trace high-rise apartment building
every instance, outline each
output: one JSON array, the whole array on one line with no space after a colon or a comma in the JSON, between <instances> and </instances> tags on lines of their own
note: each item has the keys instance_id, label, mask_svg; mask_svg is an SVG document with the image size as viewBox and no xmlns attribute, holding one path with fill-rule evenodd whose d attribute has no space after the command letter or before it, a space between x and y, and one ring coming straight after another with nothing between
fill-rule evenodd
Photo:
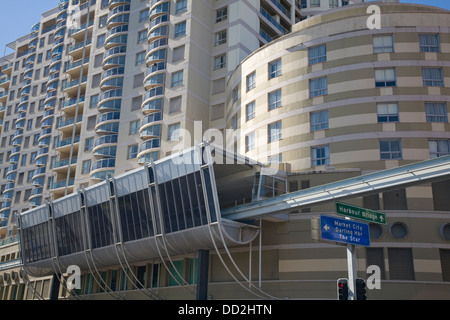
<instances>
[{"instance_id":1,"label":"high-rise apartment building","mask_svg":"<svg viewBox=\"0 0 450 320\"><path fill-rule=\"evenodd\" d=\"M368 28L367 2L338 0L274 1L176 0L143 1L107 0L99 2L61 1L58 7L44 14L31 33L12 44L16 53L3 57L0 100L1 104L0 164L3 221L2 236L15 233L16 216L21 224L21 252L13 238L0 244L0 299L48 298L58 275L71 264L82 268L81 289L71 292L60 289L59 298L192 298L202 249L211 251L208 272L209 293L212 299L263 298L336 298L336 279L347 275L345 248L328 243L317 243L311 240L311 218L324 214L333 214L334 204L319 198L337 195L358 206L385 212L387 225L370 224L371 247L357 249L358 277L366 277L367 266L378 266L382 289L370 291L370 297L383 299L448 298L450 275L450 202L447 196L450 184L446 170L422 183L401 185L417 162L449 157L450 136L448 127L450 23L448 10L423 5L377 2L382 14L381 30ZM231 151L233 160L250 159L257 161L222 167L207 158L194 166L172 165L180 146L185 147L184 156L190 159L198 156L189 147L200 144L209 128L212 139L225 136L224 146ZM410 167L396 176L384 174L374 189L352 196L353 191L368 183L365 175L404 166ZM281 169L278 176L263 173L268 162ZM293 199L279 197L289 192L294 194ZM434 169L421 166L422 173Z\"/></svg>"},{"instance_id":2,"label":"high-rise apartment building","mask_svg":"<svg viewBox=\"0 0 450 320\"><path fill-rule=\"evenodd\" d=\"M226 84L228 77L244 58L262 46L291 31L292 25L315 12L349 4L349 1L249 1L212 1L208 4L198 1L179 0L175 1L68 1L58 2L58 7L43 14L40 22L32 26L30 34L8 45L16 52L2 58L1 99L0 173L4 179L1 184L2 204L0 214L3 233L12 214L43 204L48 199L57 199L76 190L125 172L145 163L169 155L178 142L178 129L194 132L195 121L201 122L200 134L209 128L225 129ZM195 136L184 141L186 147L193 145Z\"/></svg>"}]
</instances>

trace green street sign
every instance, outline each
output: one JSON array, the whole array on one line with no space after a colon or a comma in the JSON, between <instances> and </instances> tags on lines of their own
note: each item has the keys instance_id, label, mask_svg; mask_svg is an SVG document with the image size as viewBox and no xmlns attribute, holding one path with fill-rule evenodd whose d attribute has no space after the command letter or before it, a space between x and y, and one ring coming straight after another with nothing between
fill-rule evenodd
<instances>
[{"instance_id":1,"label":"green street sign","mask_svg":"<svg viewBox=\"0 0 450 320\"><path fill-rule=\"evenodd\" d=\"M387 223L385 214L381 212L363 208L356 206L344 203L336 202L336 214L347 217L361 220L374 223L386 225Z\"/></svg>"}]
</instances>

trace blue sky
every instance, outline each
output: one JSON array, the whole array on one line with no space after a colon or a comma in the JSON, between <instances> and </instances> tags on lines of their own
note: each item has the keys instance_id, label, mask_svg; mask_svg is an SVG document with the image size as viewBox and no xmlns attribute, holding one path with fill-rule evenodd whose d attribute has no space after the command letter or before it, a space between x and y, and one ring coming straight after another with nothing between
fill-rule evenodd
<instances>
[{"instance_id":1,"label":"blue sky","mask_svg":"<svg viewBox=\"0 0 450 320\"><path fill-rule=\"evenodd\" d=\"M0 36L0 57L11 52L10 48L5 50L5 45L20 37L29 33L32 26L39 21L42 13L54 8L58 6L58 0L16 0L12 1L8 1L7 9L3 10L0 10L0 30L2 30ZM401 2L418 3L432 5L448 9L450 10L450 1L446 0L401 0Z\"/></svg>"}]
</instances>

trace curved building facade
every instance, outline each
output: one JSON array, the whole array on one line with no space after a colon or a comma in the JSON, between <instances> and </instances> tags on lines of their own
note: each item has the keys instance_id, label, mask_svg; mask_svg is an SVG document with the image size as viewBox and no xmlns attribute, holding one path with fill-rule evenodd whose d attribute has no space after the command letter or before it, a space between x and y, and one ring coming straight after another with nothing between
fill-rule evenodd
<instances>
[{"instance_id":1,"label":"curved building facade","mask_svg":"<svg viewBox=\"0 0 450 320\"><path fill-rule=\"evenodd\" d=\"M242 1L211 1L211 9L196 1L150 1L148 5L122 0L109 0L91 8L102 17L91 26L88 10L83 18L88 31L70 34L77 44L68 52L78 64L66 70L79 91L74 91L68 81L64 89L68 97L61 110L75 118L81 114L89 121L83 125L58 126L63 135L54 148L65 162L53 169L66 183L79 175L67 174L73 160L68 147L83 160L73 163L86 177L74 183L79 191L65 196L54 185L54 199L19 214L21 252L14 243L0 243L0 299L20 296L29 299L49 298L51 285L73 264L81 268L81 289L67 291L62 278L59 299L196 299L200 251L209 251L208 292L209 299L336 299L336 279L347 277L346 246L312 240L312 218L335 214L334 201L321 201L308 205L291 200L289 209L276 210L276 201L333 183L341 187L336 193L350 190L344 202L386 213L387 225L370 224L370 246L356 248L357 277L367 279L374 266L382 288L368 290L368 299L450 299L450 182L448 172L422 183L388 187L388 182L399 177L382 176L387 187L351 196L351 182L365 181L363 176L450 155L450 130L447 111L450 98L450 11L429 6L383 2L370 2L379 6L381 29L368 28L368 3L347 5L347 1L258 1L255 5ZM226 134L225 146L229 152L219 164L220 148L202 160L203 151L213 147L194 136L197 121L202 121L203 131L215 128ZM85 54L96 50L93 76L85 88L81 46L104 27L104 36L84 45ZM204 150L188 149L179 157L171 147L181 142L188 147L195 140ZM249 208L264 213L247 219L230 217ZM186 129L194 139L178 140L177 129ZM174 162L197 157L197 162L178 165ZM62 1L57 21L61 21L66 1ZM11 205L4 196L1 215ZM213 14L209 22L201 22L206 13ZM333 189L323 187L323 193L333 194ZM116 122L124 129L115 134ZM279 172L269 174L268 164ZM15 188L9 178L6 188ZM53 92L49 79L47 94ZM123 167L111 162L121 159ZM265 212L272 203L274 212Z\"/></svg>"},{"instance_id":2,"label":"curved building facade","mask_svg":"<svg viewBox=\"0 0 450 320\"><path fill-rule=\"evenodd\" d=\"M449 11L426 6L391 3L376 3L381 9L381 29L367 29L369 15L365 4L342 8L310 18L295 25L291 33L257 50L241 63L227 82L226 128L235 131L234 140L227 142L228 147L263 163L275 163L289 172L289 192L300 190L330 182L447 155L450 138L447 107L449 99ZM444 195L449 185L448 180L367 195L353 200L356 205L388 212L388 226L371 226L373 244L370 248L359 250L360 271L377 261L392 293L415 288L415 281L422 280L438 297L443 283L448 280L445 267L449 251L449 235L443 231L448 227L450 204ZM333 205L318 205L292 212L289 223L272 225L265 234L272 239L266 243L268 247L281 249L272 251L279 259L272 267L278 272L279 279L298 281L308 287L306 279L327 277L331 274L345 276L345 260L341 260L342 270L329 269L329 262L336 261L338 249L328 249L309 242L310 234L301 230L309 228L309 219L318 213L333 213ZM407 266L398 268L401 258ZM411 293L407 297L426 297ZM372 297L382 291L372 290Z\"/></svg>"}]
</instances>

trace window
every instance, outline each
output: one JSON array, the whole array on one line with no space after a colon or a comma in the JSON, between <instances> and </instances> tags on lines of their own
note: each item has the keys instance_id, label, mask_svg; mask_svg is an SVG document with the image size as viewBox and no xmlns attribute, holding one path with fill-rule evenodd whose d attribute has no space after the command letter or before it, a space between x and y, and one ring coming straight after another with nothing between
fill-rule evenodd
<instances>
[{"instance_id":1,"label":"window","mask_svg":"<svg viewBox=\"0 0 450 320\"><path fill-rule=\"evenodd\" d=\"M138 144L136 144L134 145L128 146L128 150L127 157L128 160L131 159L137 158L138 152Z\"/></svg>"},{"instance_id":2,"label":"window","mask_svg":"<svg viewBox=\"0 0 450 320\"><path fill-rule=\"evenodd\" d=\"M214 70L217 70L225 67L226 65L226 54L225 54L218 56L214 58Z\"/></svg>"},{"instance_id":3,"label":"window","mask_svg":"<svg viewBox=\"0 0 450 320\"><path fill-rule=\"evenodd\" d=\"M218 46L226 43L227 41L227 30L222 30L224 31L220 31L216 33L215 32L214 39L214 46Z\"/></svg>"},{"instance_id":4,"label":"window","mask_svg":"<svg viewBox=\"0 0 450 320\"><path fill-rule=\"evenodd\" d=\"M394 52L393 36L391 35L386 35L382 36L374 36L373 39L373 52L376 53Z\"/></svg>"},{"instance_id":5,"label":"window","mask_svg":"<svg viewBox=\"0 0 450 320\"><path fill-rule=\"evenodd\" d=\"M187 10L187 0L177 0L176 5L176 13L178 13L183 12Z\"/></svg>"},{"instance_id":6,"label":"window","mask_svg":"<svg viewBox=\"0 0 450 320\"><path fill-rule=\"evenodd\" d=\"M141 109L142 101L142 96L137 96L132 99L131 106L131 111L135 111Z\"/></svg>"},{"instance_id":7,"label":"window","mask_svg":"<svg viewBox=\"0 0 450 320\"><path fill-rule=\"evenodd\" d=\"M423 86L439 87L443 87L444 85L443 73L441 68L422 68Z\"/></svg>"},{"instance_id":8,"label":"window","mask_svg":"<svg viewBox=\"0 0 450 320\"><path fill-rule=\"evenodd\" d=\"M329 8L337 8L338 6L338 0L329 0Z\"/></svg>"},{"instance_id":9,"label":"window","mask_svg":"<svg viewBox=\"0 0 450 320\"><path fill-rule=\"evenodd\" d=\"M393 68L389 69L381 69L375 70L375 79L376 87L389 87L396 86L396 75L395 70L396 69Z\"/></svg>"},{"instance_id":10,"label":"window","mask_svg":"<svg viewBox=\"0 0 450 320\"><path fill-rule=\"evenodd\" d=\"M180 123L176 123L176 124L169 125L168 130L168 141L178 141L180 137Z\"/></svg>"},{"instance_id":11,"label":"window","mask_svg":"<svg viewBox=\"0 0 450 320\"><path fill-rule=\"evenodd\" d=\"M431 159L448 155L450 155L450 140L429 140L429 147L430 157Z\"/></svg>"},{"instance_id":12,"label":"window","mask_svg":"<svg viewBox=\"0 0 450 320\"><path fill-rule=\"evenodd\" d=\"M450 250L448 249L439 249L441 264L442 279L447 282L450 281ZM441 210L445 212L447 208L446 207L445 210ZM447 231L448 229L448 224L447 226ZM447 236L446 238L448 240L449 240Z\"/></svg>"},{"instance_id":13,"label":"window","mask_svg":"<svg viewBox=\"0 0 450 320\"><path fill-rule=\"evenodd\" d=\"M83 160L82 167L82 174L85 174L90 173L91 169L91 160L85 160L84 162Z\"/></svg>"},{"instance_id":14,"label":"window","mask_svg":"<svg viewBox=\"0 0 450 320\"><path fill-rule=\"evenodd\" d=\"M442 122L447 123L448 121L448 117L447 108L445 103L425 103L426 116L427 122Z\"/></svg>"},{"instance_id":15,"label":"window","mask_svg":"<svg viewBox=\"0 0 450 320\"><path fill-rule=\"evenodd\" d=\"M328 110L323 110L325 111L316 112L312 112L310 116L310 119L311 131L315 131L327 129L329 128L329 115Z\"/></svg>"},{"instance_id":16,"label":"window","mask_svg":"<svg viewBox=\"0 0 450 320\"><path fill-rule=\"evenodd\" d=\"M398 104L396 103L392 103L388 104L378 104L377 106L378 122L382 123L385 122L398 122L399 120Z\"/></svg>"},{"instance_id":17,"label":"window","mask_svg":"<svg viewBox=\"0 0 450 320\"><path fill-rule=\"evenodd\" d=\"M27 183L31 182L34 175L34 170L31 170L27 172Z\"/></svg>"},{"instance_id":18,"label":"window","mask_svg":"<svg viewBox=\"0 0 450 320\"><path fill-rule=\"evenodd\" d=\"M225 21L227 18L227 7L224 7L217 10L216 11L216 18L215 22L217 23L223 21Z\"/></svg>"},{"instance_id":19,"label":"window","mask_svg":"<svg viewBox=\"0 0 450 320\"><path fill-rule=\"evenodd\" d=\"M328 145L324 146L316 147L311 147L311 153L312 167L314 167L322 165L329 165L330 163L330 150Z\"/></svg>"},{"instance_id":20,"label":"window","mask_svg":"<svg viewBox=\"0 0 450 320\"><path fill-rule=\"evenodd\" d=\"M178 97L171 98L170 101L169 110L169 114L172 114L181 111L182 107L182 96L178 96Z\"/></svg>"},{"instance_id":21,"label":"window","mask_svg":"<svg viewBox=\"0 0 450 320\"><path fill-rule=\"evenodd\" d=\"M178 37L182 36L186 34L186 21L184 21L175 25L175 37Z\"/></svg>"},{"instance_id":22,"label":"window","mask_svg":"<svg viewBox=\"0 0 450 320\"><path fill-rule=\"evenodd\" d=\"M279 154L273 155L268 156L268 163L273 164L278 164L282 163L282 155L280 152Z\"/></svg>"},{"instance_id":23,"label":"window","mask_svg":"<svg viewBox=\"0 0 450 320\"><path fill-rule=\"evenodd\" d=\"M172 75L172 87L174 87L179 86L183 84L183 70L177 72L174 72Z\"/></svg>"},{"instance_id":24,"label":"window","mask_svg":"<svg viewBox=\"0 0 450 320\"><path fill-rule=\"evenodd\" d=\"M99 35L97 38L97 40L96 47L99 48L103 47L103 45L105 41L105 34L101 34L103 35Z\"/></svg>"},{"instance_id":25,"label":"window","mask_svg":"<svg viewBox=\"0 0 450 320\"><path fill-rule=\"evenodd\" d=\"M271 79L276 77L281 76L281 67L282 69L281 63L281 59L279 59L270 63L269 63L268 67L269 79Z\"/></svg>"},{"instance_id":26,"label":"window","mask_svg":"<svg viewBox=\"0 0 450 320\"><path fill-rule=\"evenodd\" d=\"M316 7L320 7L320 0L310 0L310 7L312 8Z\"/></svg>"},{"instance_id":27,"label":"window","mask_svg":"<svg viewBox=\"0 0 450 320\"><path fill-rule=\"evenodd\" d=\"M255 101L252 102L246 105L246 121L248 121L255 118Z\"/></svg>"},{"instance_id":28,"label":"window","mask_svg":"<svg viewBox=\"0 0 450 320\"><path fill-rule=\"evenodd\" d=\"M312 98L314 97L328 94L327 83L327 78L325 77L321 77L323 78L311 79L309 84L310 86L310 97Z\"/></svg>"},{"instance_id":29,"label":"window","mask_svg":"<svg viewBox=\"0 0 450 320\"><path fill-rule=\"evenodd\" d=\"M233 130L237 130L238 126L238 119L237 115L234 115L232 118L232 128Z\"/></svg>"},{"instance_id":30,"label":"window","mask_svg":"<svg viewBox=\"0 0 450 320\"><path fill-rule=\"evenodd\" d=\"M92 137L90 138L86 138L85 141L85 146L84 151L88 151L93 149L94 142L94 138Z\"/></svg>"},{"instance_id":31,"label":"window","mask_svg":"<svg viewBox=\"0 0 450 320\"><path fill-rule=\"evenodd\" d=\"M414 266L412 252L412 248L388 248L388 254L389 268L390 280L415 280L414 271Z\"/></svg>"},{"instance_id":32,"label":"window","mask_svg":"<svg viewBox=\"0 0 450 320\"><path fill-rule=\"evenodd\" d=\"M249 91L256 87L256 72L254 72L247 76L246 81L247 91Z\"/></svg>"},{"instance_id":33,"label":"window","mask_svg":"<svg viewBox=\"0 0 450 320\"><path fill-rule=\"evenodd\" d=\"M92 108L96 108L98 104L99 100L99 95L97 94L98 95L94 95L90 97L90 103L89 107Z\"/></svg>"},{"instance_id":34,"label":"window","mask_svg":"<svg viewBox=\"0 0 450 320\"><path fill-rule=\"evenodd\" d=\"M324 62L327 60L326 45L322 45L311 48L309 48L309 64L311 65L319 63Z\"/></svg>"},{"instance_id":35,"label":"window","mask_svg":"<svg viewBox=\"0 0 450 320\"><path fill-rule=\"evenodd\" d=\"M35 134L33 137L33 146L38 145L40 134Z\"/></svg>"},{"instance_id":36,"label":"window","mask_svg":"<svg viewBox=\"0 0 450 320\"><path fill-rule=\"evenodd\" d=\"M138 38L137 42L138 44L143 43L147 40L147 30L143 30L143 31L138 32Z\"/></svg>"},{"instance_id":37,"label":"window","mask_svg":"<svg viewBox=\"0 0 450 320\"><path fill-rule=\"evenodd\" d=\"M27 162L27 154L23 154L21 160L21 166L25 166Z\"/></svg>"},{"instance_id":38,"label":"window","mask_svg":"<svg viewBox=\"0 0 450 320\"><path fill-rule=\"evenodd\" d=\"M130 122L130 126L129 135L133 135L138 133L140 128L140 120L138 120Z\"/></svg>"},{"instance_id":39,"label":"window","mask_svg":"<svg viewBox=\"0 0 450 320\"><path fill-rule=\"evenodd\" d=\"M96 126L97 116L93 115L93 116L88 117L87 121L86 130L89 131L94 130L95 126Z\"/></svg>"},{"instance_id":40,"label":"window","mask_svg":"<svg viewBox=\"0 0 450 320\"><path fill-rule=\"evenodd\" d=\"M439 34L419 34L419 38L420 52L440 52L440 41Z\"/></svg>"},{"instance_id":41,"label":"window","mask_svg":"<svg viewBox=\"0 0 450 320\"><path fill-rule=\"evenodd\" d=\"M400 159L402 159L402 151L401 140L380 140L380 154L381 160Z\"/></svg>"},{"instance_id":42,"label":"window","mask_svg":"<svg viewBox=\"0 0 450 320\"><path fill-rule=\"evenodd\" d=\"M220 103L212 106L211 105L211 110L210 119L212 120L216 120L224 118L225 103Z\"/></svg>"},{"instance_id":43,"label":"window","mask_svg":"<svg viewBox=\"0 0 450 320\"><path fill-rule=\"evenodd\" d=\"M234 103L238 101L239 97L239 85L235 87L232 92L232 102Z\"/></svg>"},{"instance_id":44,"label":"window","mask_svg":"<svg viewBox=\"0 0 450 320\"><path fill-rule=\"evenodd\" d=\"M37 152L32 152L30 158L30 160L29 164L33 164L35 163L35 159L37 155Z\"/></svg>"},{"instance_id":45,"label":"window","mask_svg":"<svg viewBox=\"0 0 450 320\"><path fill-rule=\"evenodd\" d=\"M99 20L99 28L102 28L106 26L107 19L108 15L104 15L100 17Z\"/></svg>"},{"instance_id":46,"label":"window","mask_svg":"<svg viewBox=\"0 0 450 320\"><path fill-rule=\"evenodd\" d=\"M143 51L136 54L136 62L135 64L136 66L144 63L145 61L145 57L146 53L147 52Z\"/></svg>"},{"instance_id":47,"label":"window","mask_svg":"<svg viewBox=\"0 0 450 320\"><path fill-rule=\"evenodd\" d=\"M268 125L268 143L270 143L281 140L282 136L282 125L281 121L279 121Z\"/></svg>"},{"instance_id":48,"label":"window","mask_svg":"<svg viewBox=\"0 0 450 320\"><path fill-rule=\"evenodd\" d=\"M149 10L147 9L140 11L140 17L139 22L142 22L148 20L149 16Z\"/></svg>"},{"instance_id":49,"label":"window","mask_svg":"<svg viewBox=\"0 0 450 320\"><path fill-rule=\"evenodd\" d=\"M281 89L279 89L275 91L268 94L269 111L279 108L282 106L282 94Z\"/></svg>"},{"instance_id":50,"label":"window","mask_svg":"<svg viewBox=\"0 0 450 320\"><path fill-rule=\"evenodd\" d=\"M172 61L173 63L176 62L183 60L184 60L185 52L185 45L183 45L179 47L173 49L172 57Z\"/></svg>"},{"instance_id":51,"label":"window","mask_svg":"<svg viewBox=\"0 0 450 320\"><path fill-rule=\"evenodd\" d=\"M255 132L253 132L245 136L246 153L247 152L248 152L254 149L255 149Z\"/></svg>"}]
</instances>

